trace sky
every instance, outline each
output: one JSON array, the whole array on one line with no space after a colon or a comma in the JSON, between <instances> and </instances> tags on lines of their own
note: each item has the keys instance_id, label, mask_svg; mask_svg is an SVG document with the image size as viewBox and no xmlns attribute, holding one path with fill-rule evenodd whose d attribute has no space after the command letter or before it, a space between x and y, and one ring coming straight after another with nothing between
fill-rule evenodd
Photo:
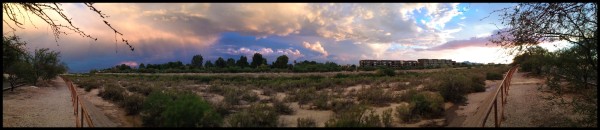
<instances>
[{"instance_id":1,"label":"sky","mask_svg":"<svg viewBox=\"0 0 600 130\"><path fill-rule=\"evenodd\" d=\"M97 3L93 6L110 16L105 19L116 29L125 35L116 35L105 25L97 14L81 3L62 3L63 12L72 19L74 25L92 36L97 37L97 41L82 37L74 32L66 31L71 34L63 35L56 42L49 26L31 14L25 14L21 21L25 27L14 32L3 23L3 35L16 35L26 42L28 51L41 48L47 48L61 52L61 58L69 67L69 72L87 72L92 69L101 69L123 64L137 66L142 63L147 64L165 63L171 61L180 61L188 65L194 55L201 54L205 61L209 60L214 62L218 57L239 59L242 55L247 56L249 61L254 53L261 53L271 64L278 56L285 55L289 57L289 64L295 61L314 60L320 62L332 61L341 64L358 64L359 60L367 59L384 60L415 60L424 58L435 59L449 59L459 62L467 61L481 63L510 63L515 55L509 55L506 50L492 43L488 39L494 32L505 27L500 23L498 13L491 13L501 8L517 6L513 3ZM542 46L551 50L565 43L543 43ZM118 41L124 37L136 49L131 52L126 44ZM55 19L61 16L51 14Z\"/></svg>"}]
</instances>

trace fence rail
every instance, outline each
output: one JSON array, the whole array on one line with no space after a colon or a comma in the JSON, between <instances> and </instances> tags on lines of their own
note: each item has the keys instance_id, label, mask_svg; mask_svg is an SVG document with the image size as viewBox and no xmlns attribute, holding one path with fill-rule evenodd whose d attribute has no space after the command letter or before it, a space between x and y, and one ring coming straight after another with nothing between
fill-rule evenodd
<instances>
[{"instance_id":1,"label":"fence rail","mask_svg":"<svg viewBox=\"0 0 600 130\"><path fill-rule=\"evenodd\" d=\"M493 95L493 101L487 104L483 104L485 105L484 110L486 110L483 119L478 121L477 126L479 126L484 127L489 116L492 111L492 107L494 110L494 124L495 128L500 126L504 116L504 109L507 102L508 90L509 90L512 77L518 67L518 64L517 66L513 66L507 73L499 86L497 90ZM501 107L499 111L498 105L501 105ZM500 114L500 117L498 117L498 114ZM500 113L497 112L500 111Z\"/></svg>"},{"instance_id":2,"label":"fence rail","mask_svg":"<svg viewBox=\"0 0 600 130\"><path fill-rule=\"evenodd\" d=\"M88 128L89 127L94 127L94 123L92 121L91 117L90 117L88 109L85 108L74 86L71 80L63 76L60 76L65 82L67 85L70 91L74 110L74 114L76 118L76 127L84 127L84 120L86 123Z\"/></svg>"}]
</instances>

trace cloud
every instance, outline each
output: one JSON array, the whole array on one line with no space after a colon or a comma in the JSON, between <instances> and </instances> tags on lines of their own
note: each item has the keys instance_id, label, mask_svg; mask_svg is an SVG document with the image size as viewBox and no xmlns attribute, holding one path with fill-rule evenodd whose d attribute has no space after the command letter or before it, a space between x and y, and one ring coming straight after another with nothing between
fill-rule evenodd
<instances>
[{"instance_id":1,"label":"cloud","mask_svg":"<svg viewBox=\"0 0 600 130\"><path fill-rule=\"evenodd\" d=\"M303 41L303 45L304 47L309 49L320 53L324 55L325 56L329 55L328 54L326 50L325 52L325 49L324 49L319 41L314 42L316 43L310 44L309 42Z\"/></svg>"},{"instance_id":2,"label":"cloud","mask_svg":"<svg viewBox=\"0 0 600 130\"><path fill-rule=\"evenodd\" d=\"M414 50L421 51L425 50L430 51L435 51L451 49L457 49L467 47L493 47L487 45L489 42L489 37L471 37L470 39L464 40L456 40L448 42L445 43L438 46L433 47L425 49L416 49Z\"/></svg>"},{"instance_id":3,"label":"cloud","mask_svg":"<svg viewBox=\"0 0 600 130\"><path fill-rule=\"evenodd\" d=\"M270 57L274 57L284 55L288 56L291 59L297 59L305 56L299 51L299 50L291 48L285 49L276 49L275 51L271 48L262 48L255 50L250 49L245 47L242 47L238 49L230 48L225 49L227 50L218 49L220 50L224 53L232 55L244 55L248 57L252 57L255 53L259 53L264 56Z\"/></svg>"}]
</instances>

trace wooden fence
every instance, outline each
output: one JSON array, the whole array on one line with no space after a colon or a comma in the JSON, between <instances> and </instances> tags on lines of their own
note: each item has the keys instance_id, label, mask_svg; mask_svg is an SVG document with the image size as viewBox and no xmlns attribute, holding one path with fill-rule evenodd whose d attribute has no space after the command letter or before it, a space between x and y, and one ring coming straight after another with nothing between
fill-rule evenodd
<instances>
[{"instance_id":1,"label":"wooden fence","mask_svg":"<svg viewBox=\"0 0 600 130\"><path fill-rule=\"evenodd\" d=\"M76 117L76 127L84 127L84 120L86 123L88 128L89 127L94 127L94 123L93 123L91 118L90 117L89 112L84 106L78 94L77 93L76 89L73 84L72 81L67 78L63 76L60 76L65 82L67 85L71 93L71 97L74 109L74 114Z\"/></svg>"}]
</instances>

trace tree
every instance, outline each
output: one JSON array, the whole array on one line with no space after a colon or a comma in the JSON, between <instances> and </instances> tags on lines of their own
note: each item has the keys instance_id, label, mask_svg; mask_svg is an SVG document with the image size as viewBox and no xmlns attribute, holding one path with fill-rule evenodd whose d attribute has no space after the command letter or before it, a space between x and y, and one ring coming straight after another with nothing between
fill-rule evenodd
<instances>
[{"instance_id":1,"label":"tree","mask_svg":"<svg viewBox=\"0 0 600 130\"><path fill-rule=\"evenodd\" d=\"M250 66L249 65L249 64L247 60L247 57L243 56L240 57L240 58L236 63L238 66L242 68Z\"/></svg>"},{"instance_id":2,"label":"tree","mask_svg":"<svg viewBox=\"0 0 600 130\"><path fill-rule=\"evenodd\" d=\"M583 115L585 117L575 121L578 125L596 127L597 123L597 65L598 61L597 44L597 7L597 3L520 3L518 6L496 10L496 12L504 12L500 14L502 23L508 27L500 30L492 37L491 42L520 52L540 43L556 41L566 41L572 44L572 46L552 53L548 53L546 58L541 62L548 69L540 71L545 71L547 78L546 82L549 88L557 94L546 99L552 99L563 98L562 93L564 89L573 93L572 100L559 100L562 102L557 103L552 100L553 104L557 104L563 107L567 106L574 108L572 112ZM522 65L531 65L535 69L538 64L527 64L528 62L539 63L536 59L535 55L527 54L523 54L520 56L515 57L515 63L522 62Z\"/></svg>"},{"instance_id":3,"label":"tree","mask_svg":"<svg viewBox=\"0 0 600 130\"><path fill-rule=\"evenodd\" d=\"M41 19L49 25L52 30L54 35L55 41L58 41L60 35L62 34L67 35L67 33L63 31L63 27L78 34L83 37L85 37L96 40L98 39L84 32L78 27L74 26L70 18L63 12L64 10L58 5L62 5L59 3L2 3L3 12L7 17L9 19L2 19L5 24L15 32L17 30L12 26L8 23L12 23L17 27L23 29L25 28L21 26L25 24L19 21L25 21L25 15L30 19L29 15L24 13L31 13ZM115 29L106 19L109 16L103 13L95 7L94 8L93 3L84 3L90 10L96 13L101 17L103 21L115 34L119 34L121 37L121 42L129 46L130 50L134 52L134 49L123 36L123 34ZM58 14L62 18L52 18L53 14ZM57 21L60 20L64 20L69 24L62 24ZM20 12L22 8L24 12ZM115 36L115 44L117 40Z\"/></svg>"},{"instance_id":4,"label":"tree","mask_svg":"<svg viewBox=\"0 0 600 130\"><path fill-rule=\"evenodd\" d=\"M279 56L273 64L274 68L280 68L284 69L287 68L288 58L286 55L281 55L283 56Z\"/></svg>"},{"instance_id":5,"label":"tree","mask_svg":"<svg viewBox=\"0 0 600 130\"><path fill-rule=\"evenodd\" d=\"M219 57L215 62L215 65L220 68L222 68L226 67L226 62L223 58Z\"/></svg>"},{"instance_id":6,"label":"tree","mask_svg":"<svg viewBox=\"0 0 600 130\"><path fill-rule=\"evenodd\" d=\"M228 67L232 67L236 66L235 61L236 60L232 58L228 58L226 62L226 66Z\"/></svg>"},{"instance_id":7,"label":"tree","mask_svg":"<svg viewBox=\"0 0 600 130\"><path fill-rule=\"evenodd\" d=\"M252 60L251 65L252 68L256 68L262 64L263 62L264 64L263 59L264 59L260 53L255 53L253 56Z\"/></svg>"},{"instance_id":8,"label":"tree","mask_svg":"<svg viewBox=\"0 0 600 130\"><path fill-rule=\"evenodd\" d=\"M203 63L203 59L202 55L194 55L192 59L191 63L194 68L201 68Z\"/></svg>"},{"instance_id":9,"label":"tree","mask_svg":"<svg viewBox=\"0 0 600 130\"><path fill-rule=\"evenodd\" d=\"M145 67L146 66L142 63L141 63L138 68L139 69L144 69Z\"/></svg>"},{"instance_id":10,"label":"tree","mask_svg":"<svg viewBox=\"0 0 600 130\"><path fill-rule=\"evenodd\" d=\"M209 60L205 63L204 67L205 66L207 68L214 67L213 63Z\"/></svg>"},{"instance_id":11,"label":"tree","mask_svg":"<svg viewBox=\"0 0 600 130\"><path fill-rule=\"evenodd\" d=\"M60 52L52 51L51 51L47 48L43 48L41 49L36 49L32 60L34 73L34 77L37 79L40 78L45 81L50 80L63 73L66 72L66 65L60 61ZM36 79L33 83L35 86L37 82L37 80Z\"/></svg>"}]
</instances>

